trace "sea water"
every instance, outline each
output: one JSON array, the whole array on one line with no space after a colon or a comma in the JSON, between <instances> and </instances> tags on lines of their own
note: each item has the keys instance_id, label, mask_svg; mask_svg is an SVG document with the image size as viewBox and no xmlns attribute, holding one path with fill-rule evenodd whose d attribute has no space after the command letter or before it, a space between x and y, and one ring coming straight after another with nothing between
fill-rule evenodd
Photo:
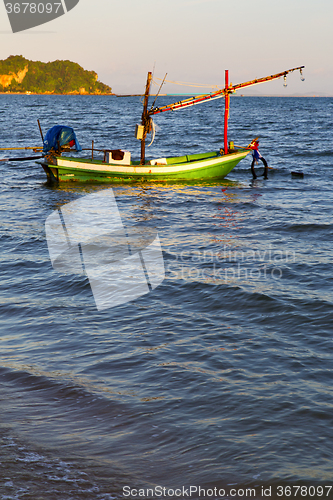
<instances>
[{"instance_id":1,"label":"sea water","mask_svg":"<svg viewBox=\"0 0 333 500\"><path fill-rule=\"evenodd\" d=\"M157 498L287 498L332 498L333 358L333 289L332 266L333 165L332 120L333 98L251 97L232 96L228 138L238 145L247 145L255 137L260 136L260 150L270 167L267 181L262 178L262 166L256 167L258 180L252 181L250 155L221 181L119 185L48 185L42 167L32 162L1 162L0 211L0 400L0 491L2 499L65 500L105 500L136 497ZM44 231L47 217L67 203L106 189L112 189L123 218L160 235L166 279L148 294L124 304L98 312L87 277L53 270ZM37 118L45 132L55 124L72 125L82 146L126 150L139 157L140 144L134 137L135 124L141 120L142 104L139 97L118 98L114 96L33 96L1 95L0 100L1 146L41 146ZM187 110L156 116L157 136L146 154L153 158L217 150L223 147L223 101L216 101ZM32 152L1 152L2 158L23 156ZM162 97L159 104L171 102L172 98ZM292 176L294 170L304 176Z\"/></svg>"}]
</instances>

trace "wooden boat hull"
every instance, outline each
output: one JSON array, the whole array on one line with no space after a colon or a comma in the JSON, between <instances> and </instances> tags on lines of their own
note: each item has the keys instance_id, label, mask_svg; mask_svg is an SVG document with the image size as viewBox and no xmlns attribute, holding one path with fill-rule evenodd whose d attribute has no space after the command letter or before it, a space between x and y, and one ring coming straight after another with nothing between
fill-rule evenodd
<instances>
[{"instance_id":1,"label":"wooden boat hull","mask_svg":"<svg viewBox=\"0 0 333 500\"><path fill-rule=\"evenodd\" d=\"M95 182L102 183L124 182L175 181L219 179L224 178L250 152L247 150L238 150L222 156L219 152L215 152L165 159L168 164L149 165L151 164L140 165L133 162L129 165L107 163L100 161L83 158L61 157L47 157L37 162L43 166L49 181L54 182L84 182L91 183Z\"/></svg>"}]
</instances>

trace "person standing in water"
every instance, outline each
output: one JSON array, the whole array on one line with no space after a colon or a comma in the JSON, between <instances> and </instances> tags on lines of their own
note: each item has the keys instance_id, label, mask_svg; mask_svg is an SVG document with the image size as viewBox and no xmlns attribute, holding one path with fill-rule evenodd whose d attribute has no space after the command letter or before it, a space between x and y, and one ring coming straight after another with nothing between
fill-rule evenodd
<instances>
[{"instance_id":1,"label":"person standing in water","mask_svg":"<svg viewBox=\"0 0 333 500\"><path fill-rule=\"evenodd\" d=\"M253 180L257 178L254 168L255 162L257 165L259 160L263 161L264 167L264 179L268 179L268 166L266 160L262 156L259 151L259 140L256 140L252 143L251 143L250 147L253 151L253 157L251 167L251 171L253 176Z\"/></svg>"}]
</instances>

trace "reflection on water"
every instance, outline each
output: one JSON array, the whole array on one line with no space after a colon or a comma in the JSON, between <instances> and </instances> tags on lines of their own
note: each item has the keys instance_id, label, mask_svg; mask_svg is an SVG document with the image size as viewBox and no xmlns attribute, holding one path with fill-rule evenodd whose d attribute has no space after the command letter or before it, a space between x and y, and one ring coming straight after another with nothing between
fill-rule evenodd
<instances>
[{"instance_id":1,"label":"reflection on water","mask_svg":"<svg viewBox=\"0 0 333 500\"><path fill-rule=\"evenodd\" d=\"M263 152L271 167L268 181L251 183L250 159L243 160L227 179L217 183L150 184L97 186L73 185L47 187L44 173L37 164L3 164L0 213L0 266L1 390L2 446L0 491L4 498L99 499L122 498L123 485L148 487L158 484L172 488L193 484L205 487L264 487L295 484L322 485L332 477L331 425L333 404L331 387L332 353L332 155L325 136L330 125L326 107L333 104L330 99L234 98L229 137L244 145L260 132ZM139 227L144 240L152 234L159 234L165 269L165 280L147 295L109 310L97 311L88 278L53 269L49 258L45 230L45 219L67 204L112 188L124 227ZM133 125L142 112L139 100L96 97L0 96L3 112L2 145L40 143L37 116L46 130L57 122L73 126L82 145L94 138L96 147L123 148L138 156L140 146L133 137ZM223 139L220 130L221 109L210 104L195 111L158 119L164 131L156 137L152 152L155 157L216 149ZM317 138L316 163L309 155L308 134ZM296 168L305 172L304 179L293 179L289 173ZM327 122L319 129L313 119L314 111ZM80 101L80 112L70 103ZM289 154L281 154L281 142Z\"/></svg>"}]
</instances>

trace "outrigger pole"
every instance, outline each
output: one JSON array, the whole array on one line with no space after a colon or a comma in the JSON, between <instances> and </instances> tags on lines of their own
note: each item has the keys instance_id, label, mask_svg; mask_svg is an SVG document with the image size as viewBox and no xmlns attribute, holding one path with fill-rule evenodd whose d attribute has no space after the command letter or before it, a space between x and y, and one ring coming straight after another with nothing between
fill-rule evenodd
<instances>
[{"instance_id":1,"label":"outrigger pole","mask_svg":"<svg viewBox=\"0 0 333 500\"><path fill-rule=\"evenodd\" d=\"M36 146L38 147L16 147L4 148L0 148L0 151L20 150L32 150L38 152L44 148L40 147Z\"/></svg>"},{"instance_id":2,"label":"outrigger pole","mask_svg":"<svg viewBox=\"0 0 333 500\"><path fill-rule=\"evenodd\" d=\"M205 94L187 99L174 103L157 108L154 108L148 112L148 116L161 113L165 111L182 109L202 103L208 100L218 99L224 97L225 101L224 128L224 154L228 154L228 123L230 103L230 94L234 93L238 89L255 85L283 77L286 78L287 74L297 70L299 70L302 77L302 70L304 66L293 68L276 74L235 85L229 84L229 77L228 70L225 71L225 87L211 94Z\"/></svg>"}]
</instances>

